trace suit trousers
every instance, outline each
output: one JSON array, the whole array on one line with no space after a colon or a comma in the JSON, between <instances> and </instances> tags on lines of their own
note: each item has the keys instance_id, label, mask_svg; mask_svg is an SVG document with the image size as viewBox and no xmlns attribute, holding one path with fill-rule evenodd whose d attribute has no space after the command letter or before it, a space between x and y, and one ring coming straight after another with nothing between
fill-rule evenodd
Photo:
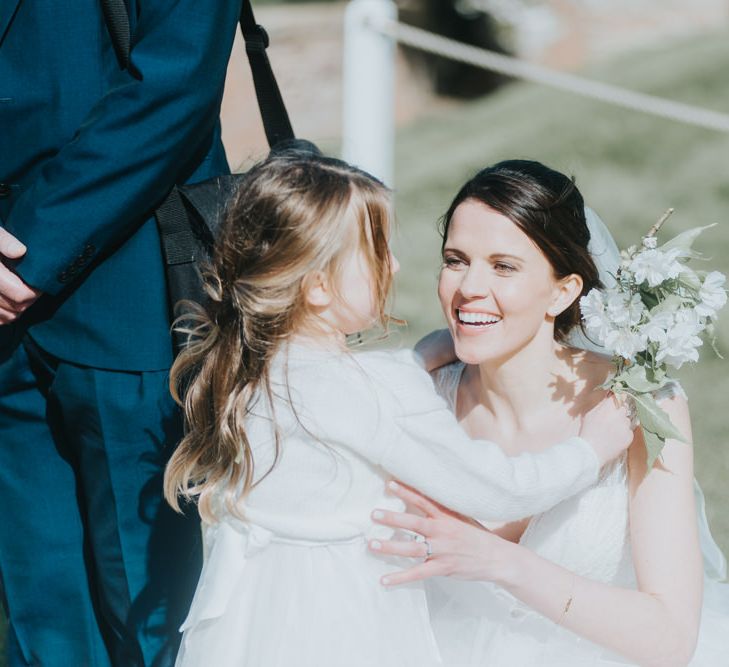
<instances>
[{"instance_id":1,"label":"suit trousers","mask_svg":"<svg viewBox=\"0 0 729 667\"><path fill-rule=\"evenodd\" d=\"M174 513L162 498L162 477L165 463L181 434L181 414L168 393L168 371L138 372L110 371L74 365L46 353L26 334L8 350L0 351L0 495L3 516L0 522L0 575L8 624L9 666L36 665L51 667L173 665L179 640L178 629L190 603L201 565L199 520L192 508L183 516Z\"/></svg>"}]
</instances>

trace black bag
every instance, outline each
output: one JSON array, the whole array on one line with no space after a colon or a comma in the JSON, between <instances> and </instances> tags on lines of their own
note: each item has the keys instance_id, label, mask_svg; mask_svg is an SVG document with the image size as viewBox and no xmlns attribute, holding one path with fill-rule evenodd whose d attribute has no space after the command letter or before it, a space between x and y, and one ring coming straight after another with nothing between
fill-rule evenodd
<instances>
[{"instance_id":1,"label":"black bag","mask_svg":"<svg viewBox=\"0 0 729 667\"><path fill-rule=\"evenodd\" d=\"M202 289L198 264L209 257L225 205L235 191L243 174L228 174L191 185L175 186L155 213L160 235L165 266L169 301L172 317L184 317L186 311L180 302L187 300L203 303L206 298ZM286 109L266 53L269 42L266 30L255 22L250 0L243 0L240 18L240 23L265 131L271 152L290 151L320 155L318 148L311 142L295 138ZM102 10L121 68L129 67L130 50L130 37L129 20L123 0L102 0ZM182 349L188 340L186 335L173 330L173 339L176 351Z\"/></svg>"}]
</instances>

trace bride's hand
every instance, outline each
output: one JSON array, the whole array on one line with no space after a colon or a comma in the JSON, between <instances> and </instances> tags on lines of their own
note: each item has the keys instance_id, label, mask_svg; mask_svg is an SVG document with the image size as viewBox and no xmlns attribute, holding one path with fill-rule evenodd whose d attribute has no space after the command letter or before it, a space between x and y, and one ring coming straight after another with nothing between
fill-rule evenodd
<instances>
[{"instance_id":1,"label":"bride's hand","mask_svg":"<svg viewBox=\"0 0 729 667\"><path fill-rule=\"evenodd\" d=\"M579 434L584 439L593 447L601 464L612 460L621 454L629 447L633 440L635 426L626 400L622 400L613 394L608 394L584 416Z\"/></svg>"},{"instance_id":2,"label":"bride's hand","mask_svg":"<svg viewBox=\"0 0 729 667\"><path fill-rule=\"evenodd\" d=\"M414 350L420 357L426 370L430 372L440 367L457 360L451 335L449 329L440 329L432 332L423 337L416 344Z\"/></svg>"},{"instance_id":3,"label":"bride's hand","mask_svg":"<svg viewBox=\"0 0 729 667\"><path fill-rule=\"evenodd\" d=\"M374 510L372 517L377 523L414 532L424 537L425 541L381 540L370 540L368 546L372 552L426 560L410 568L387 575L380 580L383 585L392 586L437 576L448 576L469 580L499 581L502 570L508 563L508 553L515 545L495 535L474 520L455 513L401 483L389 482L388 489L408 505L422 512L424 516L381 510Z\"/></svg>"}]
</instances>

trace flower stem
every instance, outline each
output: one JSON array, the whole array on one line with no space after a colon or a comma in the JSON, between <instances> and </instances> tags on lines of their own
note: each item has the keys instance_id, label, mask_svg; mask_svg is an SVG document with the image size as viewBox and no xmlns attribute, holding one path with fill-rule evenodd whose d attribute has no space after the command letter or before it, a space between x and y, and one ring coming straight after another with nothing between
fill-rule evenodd
<instances>
[{"instance_id":1,"label":"flower stem","mask_svg":"<svg viewBox=\"0 0 729 667\"><path fill-rule=\"evenodd\" d=\"M674 212L674 208L669 208L661 217L650 229L645 237L651 237L655 236L662 226L666 221Z\"/></svg>"}]
</instances>

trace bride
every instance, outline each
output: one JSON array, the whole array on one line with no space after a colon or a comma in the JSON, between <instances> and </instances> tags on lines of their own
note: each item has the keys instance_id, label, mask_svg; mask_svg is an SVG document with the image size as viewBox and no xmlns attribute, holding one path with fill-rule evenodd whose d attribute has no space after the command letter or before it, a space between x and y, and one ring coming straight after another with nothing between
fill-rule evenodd
<instances>
[{"instance_id":1,"label":"bride","mask_svg":"<svg viewBox=\"0 0 729 667\"><path fill-rule=\"evenodd\" d=\"M693 479L692 445L669 440L657 465L648 473L644 443L639 428L627 454L604 468L597 484L532 519L487 528L461 517L401 484L393 484L393 492L415 509L413 513L377 512L372 516L380 523L421 534L424 542L372 541L369 547L376 552L426 560L408 569L382 578L387 587L427 578L433 625L446 666L479 665L488 667L618 665L696 665L717 667L729 663L729 587L716 582L725 577L726 563L708 531L701 494ZM442 259L438 292L458 360L433 371L434 380L468 434L501 442L509 455L536 451L577 432L582 417L600 396L595 389L605 381L612 367L607 357L568 345L580 321L578 298L601 283L597 265L587 248L590 238L582 196L569 178L534 161L510 160L483 170L462 187L444 217ZM690 444L691 429L686 397L676 382L656 397ZM607 231L599 241L608 256L615 247ZM443 344L430 347L429 362L442 352Z\"/></svg>"}]
</instances>

